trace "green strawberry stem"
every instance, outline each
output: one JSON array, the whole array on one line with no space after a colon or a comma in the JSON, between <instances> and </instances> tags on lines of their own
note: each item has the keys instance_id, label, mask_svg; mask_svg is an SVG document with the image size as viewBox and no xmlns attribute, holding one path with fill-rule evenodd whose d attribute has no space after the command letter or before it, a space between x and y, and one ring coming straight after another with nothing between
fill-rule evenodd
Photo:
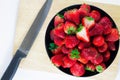
<instances>
[{"instance_id":1,"label":"green strawberry stem","mask_svg":"<svg viewBox=\"0 0 120 80\"><path fill-rule=\"evenodd\" d=\"M58 14L56 15L62 18L64 18L64 15L60 14Z\"/></svg>"},{"instance_id":2,"label":"green strawberry stem","mask_svg":"<svg viewBox=\"0 0 120 80\"><path fill-rule=\"evenodd\" d=\"M81 56L79 54L81 53L77 50L79 49L75 49L71 51L70 56L72 59L77 59Z\"/></svg>"},{"instance_id":3,"label":"green strawberry stem","mask_svg":"<svg viewBox=\"0 0 120 80\"><path fill-rule=\"evenodd\" d=\"M85 67L85 70L89 71L94 72L93 70L88 67Z\"/></svg>"},{"instance_id":4,"label":"green strawberry stem","mask_svg":"<svg viewBox=\"0 0 120 80\"><path fill-rule=\"evenodd\" d=\"M50 43L49 46L49 50L53 50L57 48L58 46L54 43Z\"/></svg>"},{"instance_id":5,"label":"green strawberry stem","mask_svg":"<svg viewBox=\"0 0 120 80\"><path fill-rule=\"evenodd\" d=\"M81 24L80 24L77 30L77 32L80 32L83 28L84 26Z\"/></svg>"},{"instance_id":6,"label":"green strawberry stem","mask_svg":"<svg viewBox=\"0 0 120 80\"><path fill-rule=\"evenodd\" d=\"M86 16L87 20L92 21L90 20L95 20L91 17L87 17Z\"/></svg>"},{"instance_id":7,"label":"green strawberry stem","mask_svg":"<svg viewBox=\"0 0 120 80\"><path fill-rule=\"evenodd\" d=\"M104 71L103 67L99 65L97 66L96 67L97 72L101 73L102 72Z\"/></svg>"},{"instance_id":8,"label":"green strawberry stem","mask_svg":"<svg viewBox=\"0 0 120 80\"><path fill-rule=\"evenodd\" d=\"M69 34L73 34L77 31L76 30L75 28L71 26L67 31L69 36Z\"/></svg>"}]
</instances>

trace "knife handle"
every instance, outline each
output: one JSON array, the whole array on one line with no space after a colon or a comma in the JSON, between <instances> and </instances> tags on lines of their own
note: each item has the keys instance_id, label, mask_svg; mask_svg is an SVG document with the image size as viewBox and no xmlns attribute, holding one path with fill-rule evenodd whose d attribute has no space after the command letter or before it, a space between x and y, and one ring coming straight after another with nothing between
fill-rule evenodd
<instances>
[{"instance_id":1,"label":"knife handle","mask_svg":"<svg viewBox=\"0 0 120 80\"><path fill-rule=\"evenodd\" d=\"M25 54L22 54L24 53L19 50L18 49L14 56L8 67L2 77L1 80L12 80L13 77L17 69L22 58L25 57Z\"/></svg>"}]
</instances>

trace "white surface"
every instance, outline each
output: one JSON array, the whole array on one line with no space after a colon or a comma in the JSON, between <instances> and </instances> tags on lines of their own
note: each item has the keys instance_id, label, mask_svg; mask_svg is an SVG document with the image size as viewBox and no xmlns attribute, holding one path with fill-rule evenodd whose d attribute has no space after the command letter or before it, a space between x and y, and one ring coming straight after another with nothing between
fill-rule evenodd
<instances>
[{"instance_id":1,"label":"white surface","mask_svg":"<svg viewBox=\"0 0 120 80\"><path fill-rule=\"evenodd\" d=\"M0 59L0 78L8 65L12 57L12 53L13 43L15 28L17 15L18 5L19 0L0 0L0 56L1 54ZM64 76L56 74L49 73L45 72L35 71L27 70L19 69L19 67L16 73L16 75L15 75L13 80L41 80L39 79L46 80L78 80L77 78L69 76L69 75ZM87 0L89 1L93 1L103 3L107 3L120 5L120 0L113 0L115 1L111 0ZM120 78L120 70L119 73L116 79L117 80L119 80ZM84 80L86 79L80 78L78 79L80 80Z\"/></svg>"},{"instance_id":2,"label":"white surface","mask_svg":"<svg viewBox=\"0 0 120 80\"><path fill-rule=\"evenodd\" d=\"M13 42L14 36L15 27L16 21L16 17L17 13L16 15L18 9L17 8L18 4L18 0L0 0L0 78L1 76L5 70L9 63L12 57Z\"/></svg>"}]
</instances>

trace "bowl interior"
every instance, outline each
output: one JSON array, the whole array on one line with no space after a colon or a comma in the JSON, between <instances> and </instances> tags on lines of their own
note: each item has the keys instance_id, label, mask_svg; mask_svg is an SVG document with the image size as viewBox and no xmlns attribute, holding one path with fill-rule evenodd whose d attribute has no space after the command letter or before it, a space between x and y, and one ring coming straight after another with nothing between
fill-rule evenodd
<instances>
[{"instance_id":1,"label":"bowl interior","mask_svg":"<svg viewBox=\"0 0 120 80\"><path fill-rule=\"evenodd\" d=\"M53 55L52 52L47 48L49 48L49 44L52 42L53 42L50 38L50 32L54 27L54 17L56 16L54 16L48 25L45 36L45 44L47 52L47 53L50 59ZM114 60L118 51L119 45L119 41L116 41L115 45L116 47L116 51L112 51L110 52L111 54L110 60L106 63L105 63L107 67L107 69ZM106 16L112 21L113 27L117 28L115 22L113 20L106 12L99 8L94 6L90 5L91 6L91 10L96 10L100 12L101 13L101 17ZM79 5L74 5L67 7L63 9L59 12L56 14L61 13L59 14L64 14L64 12L71 9L76 8L78 9L80 7L80 3ZM85 75L82 77L94 76L92 75L98 74L98 72L90 73L92 72L86 71ZM65 69L65 68L60 67L57 69L59 69L64 72L68 74L73 75L71 74L69 69Z\"/></svg>"}]
</instances>

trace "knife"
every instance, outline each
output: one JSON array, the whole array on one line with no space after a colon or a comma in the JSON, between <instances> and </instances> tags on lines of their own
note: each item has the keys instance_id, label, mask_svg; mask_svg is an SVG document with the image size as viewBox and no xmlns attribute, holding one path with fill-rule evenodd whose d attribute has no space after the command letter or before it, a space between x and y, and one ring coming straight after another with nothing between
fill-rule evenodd
<instances>
[{"instance_id":1,"label":"knife","mask_svg":"<svg viewBox=\"0 0 120 80\"><path fill-rule=\"evenodd\" d=\"M44 22L44 20L45 20L50 8L51 4L52 4L52 0L46 0L46 1L37 15L34 21L26 35L23 41L18 49L15 54L13 58L5 72L2 77L1 80L12 80L12 78L14 77L14 73L15 74L21 60L21 59L26 57L29 52L30 49L32 45L40 30Z\"/></svg>"}]
</instances>

